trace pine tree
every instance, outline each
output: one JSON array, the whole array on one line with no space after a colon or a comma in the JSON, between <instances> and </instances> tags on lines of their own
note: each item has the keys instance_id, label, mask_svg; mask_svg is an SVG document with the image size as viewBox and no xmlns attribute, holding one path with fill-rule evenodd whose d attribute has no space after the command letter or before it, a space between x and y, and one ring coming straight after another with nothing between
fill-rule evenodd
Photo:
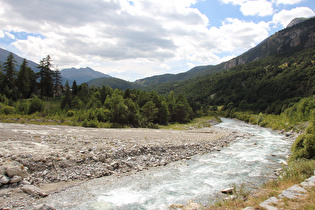
<instances>
[{"instance_id":1,"label":"pine tree","mask_svg":"<svg viewBox=\"0 0 315 210\"><path fill-rule=\"evenodd\" d=\"M53 72L51 69L52 65L50 56L48 55L47 57L42 59L40 62L39 67L38 65L39 71L38 75L39 77L39 83L40 95L42 98L45 97L52 97L53 95Z\"/></svg>"},{"instance_id":2,"label":"pine tree","mask_svg":"<svg viewBox=\"0 0 315 210\"><path fill-rule=\"evenodd\" d=\"M61 102L61 108L63 109L67 107L70 108L71 106L72 99L70 86L69 85L68 81L66 81L65 88L65 95L62 97Z\"/></svg>"},{"instance_id":3,"label":"pine tree","mask_svg":"<svg viewBox=\"0 0 315 210\"><path fill-rule=\"evenodd\" d=\"M62 84L62 78L61 73L57 68L53 73L53 78L54 82L53 89L54 93L54 97L60 97L62 89L63 89Z\"/></svg>"},{"instance_id":4,"label":"pine tree","mask_svg":"<svg viewBox=\"0 0 315 210\"><path fill-rule=\"evenodd\" d=\"M20 69L18 73L17 83L18 91L21 97L24 98L29 98L34 90L35 88L36 79L35 78L35 74L32 70L32 69L27 66L27 62L26 59L24 59L22 65L21 63Z\"/></svg>"},{"instance_id":5,"label":"pine tree","mask_svg":"<svg viewBox=\"0 0 315 210\"><path fill-rule=\"evenodd\" d=\"M16 78L17 74L15 68L15 66L16 62L12 53L10 53L3 65L4 79L3 78L4 93L7 97L16 99L17 96L15 95L17 94L16 87Z\"/></svg>"},{"instance_id":6,"label":"pine tree","mask_svg":"<svg viewBox=\"0 0 315 210\"><path fill-rule=\"evenodd\" d=\"M72 92L73 96L76 96L78 92L78 87L76 81L77 80L74 80L72 86Z\"/></svg>"}]
</instances>

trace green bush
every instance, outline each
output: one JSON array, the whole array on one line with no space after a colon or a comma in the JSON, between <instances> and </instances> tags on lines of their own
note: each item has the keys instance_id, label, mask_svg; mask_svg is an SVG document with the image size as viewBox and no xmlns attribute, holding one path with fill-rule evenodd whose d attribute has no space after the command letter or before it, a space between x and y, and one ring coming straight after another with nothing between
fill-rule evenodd
<instances>
[{"instance_id":1,"label":"green bush","mask_svg":"<svg viewBox=\"0 0 315 210\"><path fill-rule=\"evenodd\" d=\"M4 114L8 115L9 114L13 114L15 112L15 108L11 106L6 106L2 108L2 110L4 113Z\"/></svg>"},{"instance_id":2,"label":"green bush","mask_svg":"<svg viewBox=\"0 0 315 210\"><path fill-rule=\"evenodd\" d=\"M69 117L73 117L75 113L73 110L70 110L65 114Z\"/></svg>"},{"instance_id":3,"label":"green bush","mask_svg":"<svg viewBox=\"0 0 315 210\"><path fill-rule=\"evenodd\" d=\"M307 134L303 134L298 137L293 144L291 149L292 151L292 159L299 159L303 158L308 159L315 159L315 134L311 134L305 133Z\"/></svg>"},{"instance_id":4,"label":"green bush","mask_svg":"<svg viewBox=\"0 0 315 210\"><path fill-rule=\"evenodd\" d=\"M36 112L41 112L43 108L43 103L39 98L35 97L31 99L31 102L29 106L29 110L28 113L31 114L35 113Z\"/></svg>"},{"instance_id":5,"label":"green bush","mask_svg":"<svg viewBox=\"0 0 315 210\"><path fill-rule=\"evenodd\" d=\"M28 107L29 109L28 104L28 103L24 101L20 101L15 105L16 109L20 112L19 113L23 114L27 114L28 112Z\"/></svg>"},{"instance_id":6,"label":"green bush","mask_svg":"<svg viewBox=\"0 0 315 210\"><path fill-rule=\"evenodd\" d=\"M97 128L99 126L99 122L96 120L89 120L85 119L82 123L82 126L85 127L93 127Z\"/></svg>"}]
</instances>

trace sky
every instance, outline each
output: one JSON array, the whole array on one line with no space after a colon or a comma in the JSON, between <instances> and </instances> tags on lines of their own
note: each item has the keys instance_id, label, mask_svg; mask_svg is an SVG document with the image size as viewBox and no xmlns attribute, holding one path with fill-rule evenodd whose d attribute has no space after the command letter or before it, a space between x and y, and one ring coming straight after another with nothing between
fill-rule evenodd
<instances>
[{"instance_id":1,"label":"sky","mask_svg":"<svg viewBox=\"0 0 315 210\"><path fill-rule=\"evenodd\" d=\"M106 74L129 81L133 81L150 76L168 73L176 74L187 71L195 66L206 65L215 65L239 55L258 44L269 36L286 27L294 17L310 17L315 15L315 0L309 0L79 0L0 0L0 48L8 50L22 57L38 63L43 58L50 54L56 69L88 67Z\"/></svg>"}]
</instances>

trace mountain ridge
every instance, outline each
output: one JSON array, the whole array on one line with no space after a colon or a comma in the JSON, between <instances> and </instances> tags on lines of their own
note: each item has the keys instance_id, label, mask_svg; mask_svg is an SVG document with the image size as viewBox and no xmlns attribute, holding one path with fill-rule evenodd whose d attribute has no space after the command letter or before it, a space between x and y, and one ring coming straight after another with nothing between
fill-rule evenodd
<instances>
[{"instance_id":1,"label":"mountain ridge","mask_svg":"<svg viewBox=\"0 0 315 210\"><path fill-rule=\"evenodd\" d=\"M91 80L104 77L111 78L111 76L97 71L89 67L81 68L77 68L71 67L73 68L62 69L61 72L61 76L67 79L70 85L75 80L78 85Z\"/></svg>"},{"instance_id":2,"label":"mountain ridge","mask_svg":"<svg viewBox=\"0 0 315 210\"><path fill-rule=\"evenodd\" d=\"M287 27L281 30L270 36L264 40L256 46L252 48L240 55L235 57L230 60L216 65L198 66L191 69L186 72L178 74L171 74L157 75L141 79L135 81L136 83L149 86L158 85L167 82L179 82L184 80L198 77L202 77L208 75L240 65L248 63L257 60L262 59L270 55L278 54L282 54L286 53L290 51L299 50L306 48L310 46L315 45L315 16L310 18L296 18L291 21ZM200 68L201 66L202 70L194 71L196 69Z\"/></svg>"}]
</instances>

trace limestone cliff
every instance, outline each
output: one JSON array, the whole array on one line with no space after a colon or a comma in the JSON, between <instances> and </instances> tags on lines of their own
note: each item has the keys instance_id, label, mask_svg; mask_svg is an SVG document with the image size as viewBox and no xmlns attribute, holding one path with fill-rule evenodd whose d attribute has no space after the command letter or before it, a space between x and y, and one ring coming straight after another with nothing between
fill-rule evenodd
<instances>
[{"instance_id":1,"label":"limestone cliff","mask_svg":"<svg viewBox=\"0 0 315 210\"><path fill-rule=\"evenodd\" d=\"M302 21L300 18L292 20L288 27L278 32L271 36L255 47L246 52L239 56L227 62L223 68L228 69L237 65L243 64L272 55L282 54L287 53L293 52L315 45L315 17Z\"/></svg>"}]
</instances>

